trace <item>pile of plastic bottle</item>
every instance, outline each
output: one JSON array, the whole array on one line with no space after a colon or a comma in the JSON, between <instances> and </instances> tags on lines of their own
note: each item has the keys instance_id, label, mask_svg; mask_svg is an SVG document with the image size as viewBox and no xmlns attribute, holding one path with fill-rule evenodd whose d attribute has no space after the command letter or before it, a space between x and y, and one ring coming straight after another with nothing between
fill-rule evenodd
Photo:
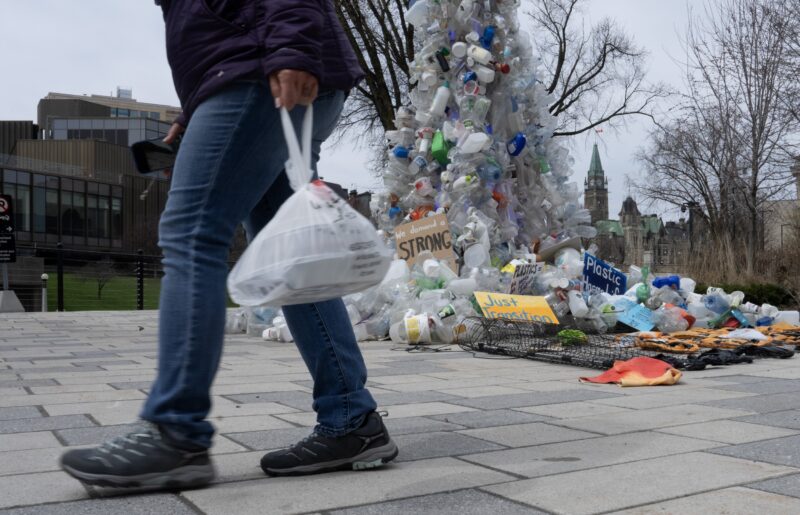
<instances>
[{"instance_id":1,"label":"pile of plastic bottle","mask_svg":"<svg viewBox=\"0 0 800 515\"><path fill-rule=\"evenodd\" d=\"M517 15L519 0L417 0L406 14L406 21L414 25L419 44L410 68L410 106L396 110L395 129L387 132L387 165L383 175L385 191L373 196L372 210L381 227L389 236L397 225L437 213L447 213L457 250L470 268L490 264L500 268L512 259L515 249L548 239L549 235L592 237L597 233L590 225L590 213L579 203L580 188L570 180L572 160L566 148L552 136L558 120L547 110L552 101L538 77L540 63L535 58L526 33L520 30Z\"/></svg>"},{"instance_id":2,"label":"pile of plastic bottle","mask_svg":"<svg viewBox=\"0 0 800 515\"><path fill-rule=\"evenodd\" d=\"M571 248L563 248L557 252L535 277L531 290L523 293L544 297L560 320L571 314L567 327L575 327L590 334L601 334L622 326L618 319L627 310L640 305L648 309L655 329L665 333L683 331L693 327L755 327L782 323L800 327L800 314L796 311L782 311L768 304L759 306L746 301L743 292L726 292L719 288L709 287L706 292L697 292L694 279L674 275L657 277L636 266L629 267L627 274L628 291L618 295L588 290L582 280L584 252ZM394 342L408 344L451 343L466 329L464 319L482 314L473 294L477 291L506 292L517 265L534 262L537 256L517 254L502 270L492 266L472 267L463 265L461 276L454 273L447 264L427 254L411 269L404 260L395 260L381 284L368 290L344 298L351 324L358 341L385 339L388 335ZM226 332L261 336L266 340L291 342L292 335L280 311L272 308L250 308L230 312Z\"/></svg>"}]
</instances>

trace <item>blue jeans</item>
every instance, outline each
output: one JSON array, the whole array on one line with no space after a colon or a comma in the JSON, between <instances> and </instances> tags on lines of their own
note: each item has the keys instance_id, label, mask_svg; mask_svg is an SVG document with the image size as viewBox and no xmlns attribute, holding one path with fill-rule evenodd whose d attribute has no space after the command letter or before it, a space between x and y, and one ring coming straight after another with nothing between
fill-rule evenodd
<instances>
[{"instance_id":1,"label":"blue jeans","mask_svg":"<svg viewBox=\"0 0 800 515\"><path fill-rule=\"evenodd\" d=\"M173 172L169 196L159 229L165 275L162 281L159 320L159 355L157 376L140 417L158 424L177 444L189 448L210 447L214 429L206 419L211 406L210 389L221 358L225 326L227 258L236 227L243 222L250 239L269 221L292 192L283 169L288 156L279 116L267 83L247 80L230 86L207 100L197 108L183 138ZM341 436L359 427L368 413L376 409L376 403L365 387L367 372L342 300L336 300L284 307L284 313L299 350L314 380L313 409L317 412L318 432L331 436ZM313 163L316 168L322 142L332 133L342 109L345 94L340 91L323 92L314 104ZM290 113L297 132L300 128L305 107L297 107Z\"/></svg>"}]
</instances>

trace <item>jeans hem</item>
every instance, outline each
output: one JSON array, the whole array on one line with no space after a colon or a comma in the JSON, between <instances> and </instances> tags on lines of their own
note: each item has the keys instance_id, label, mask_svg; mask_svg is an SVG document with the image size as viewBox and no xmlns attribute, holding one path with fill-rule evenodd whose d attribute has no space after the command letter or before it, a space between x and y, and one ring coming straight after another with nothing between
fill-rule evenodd
<instances>
[{"instance_id":1,"label":"jeans hem","mask_svg":"<svg viewBox=\"0 0 800 515\"><path fill-rule=\"evenodd\" d=\"M361 427L369 414L368 412L343 428L331 428L321 424L317 424L314 429L315 432L322 435L335 438L344 436L356 430Z\"/></svg>"}]
</instances>

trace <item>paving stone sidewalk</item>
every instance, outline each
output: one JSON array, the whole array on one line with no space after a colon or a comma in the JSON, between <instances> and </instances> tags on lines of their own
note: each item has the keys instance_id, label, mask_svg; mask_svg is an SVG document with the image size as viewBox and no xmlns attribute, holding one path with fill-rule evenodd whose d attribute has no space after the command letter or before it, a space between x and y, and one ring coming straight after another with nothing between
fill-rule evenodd
<instances>
[{"instance_id":1,"label":"paving stone sidewalk","mask_svg":"<svg viewBox=\"0 0 800 515\"><path fill-rule=\"evenodd\" d=\"M213 452L219 476L215 485L203 490L135 495L85 487L57 469L58 456L67 447L95 444L129 430L153 377L156 358L157 313L153 312L91 312L0 315L0 514L179 514L322 513L340 515L439 513L467 514L608 513L643 514L798 514L800 506L800 359L772 360L687 373L677 386L624 389L611 385L583 385L576 380L588 370L516 359L492 359L453 348L445 352L408 353L389 342L366 342L362 346L370 371L370 387L401 450L397 463L373 472L346 472L299 478L266 478L257 465L262 454L305 437L314 423L309 376L294 346L243 336L229 337L214 391L213 421L219 432Z\"/></svg>"}]
</instances>

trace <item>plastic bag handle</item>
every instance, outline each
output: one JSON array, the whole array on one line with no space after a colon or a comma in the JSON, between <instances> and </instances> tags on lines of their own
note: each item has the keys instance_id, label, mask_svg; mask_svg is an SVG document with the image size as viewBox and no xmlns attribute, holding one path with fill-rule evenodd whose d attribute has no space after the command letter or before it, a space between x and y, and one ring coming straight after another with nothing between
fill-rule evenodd
<instances>
[{"instance_id":1,"label":"plastic bag handle","mask_svg":"<svg viewBox=\"0 0 800 515\"><path fill-rule=\"evenodd\" d=\"M280 113L283 130L288 150L289 156L285 170L293 190L297 190L309 183L313 176L313 170L311 164L311 145L313 118L313 106L309 105L306 109L302 127L302 140L303 146L301 151L300 145L297 139L293 124L288 112L285 108L280 108Z\"/></svg>"}]
</instances>

